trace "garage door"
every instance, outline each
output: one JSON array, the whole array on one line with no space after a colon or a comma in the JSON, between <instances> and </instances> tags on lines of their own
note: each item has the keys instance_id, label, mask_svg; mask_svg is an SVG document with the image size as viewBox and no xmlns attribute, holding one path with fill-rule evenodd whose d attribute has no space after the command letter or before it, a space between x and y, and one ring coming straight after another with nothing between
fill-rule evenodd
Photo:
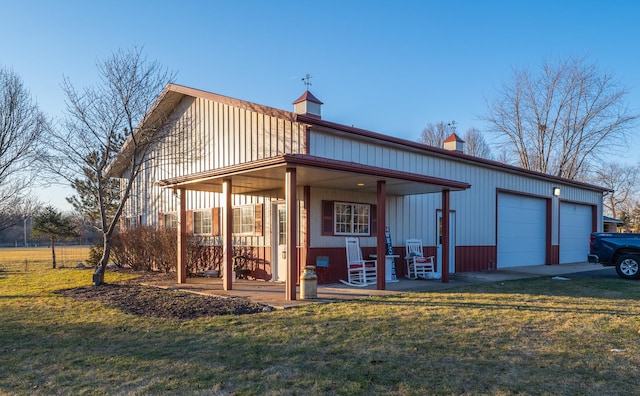
<instances>
[{"instance_id":1,"label":"garage door","mask_svg":"<svg viewBox=\"0 0 640 396\"><path fill-rule=\"evenodd\" d=\"M503 268L532 265L546 264L546 200L538 198L528 197L509 194L498 194L498 213L497 268Z\"/></svg>"},{"instance_id":2,"label":"garage door","mask_svg":"<svg viewBox=\"0 0 640 396\"><path fill-rule=\"evenodd\" d=\"M589 240L592 229L592 206L560 202L560 263L584 262L589 252Z\"/></svg>"}]
</instances>

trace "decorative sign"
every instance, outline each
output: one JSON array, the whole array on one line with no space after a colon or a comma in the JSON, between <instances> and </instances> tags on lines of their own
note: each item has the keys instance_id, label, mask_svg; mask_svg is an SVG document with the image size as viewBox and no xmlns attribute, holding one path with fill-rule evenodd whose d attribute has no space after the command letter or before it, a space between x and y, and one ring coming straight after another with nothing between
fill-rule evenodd
<instances>
[{"instance_id":1,"label":"decorative sign","mask_svg":"<svg viewBox=\"0 0 640 396\"><path fill-rule=\"evenodd\" d=\"M393 255L393 251L391 238L390 231L389 227L386 227L385 230L386 251L386 255Z\"/></svg>"}]
</instances>

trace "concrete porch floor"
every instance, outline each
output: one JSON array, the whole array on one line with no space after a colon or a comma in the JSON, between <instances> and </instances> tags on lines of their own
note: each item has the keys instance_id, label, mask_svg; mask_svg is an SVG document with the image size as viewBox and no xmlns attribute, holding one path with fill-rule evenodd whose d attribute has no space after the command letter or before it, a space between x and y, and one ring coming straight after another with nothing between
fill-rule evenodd
<instances>
[{"instance_id":1,"label":"concrete porch floor","mask_svg":"<svg viewBox=\"0 0 640 396\"><path fill-rule=\"evenodd\" d=\"M146 283L146 285L207 295L246 297L253 301L270 306L276 309L285 309L312 303L325 303L350 300L375 296L397 294L409 292L423 292L434 291L480 283L549 276L565 275L569 277L573 273L601 270L606 267L597 264L581 263L557 265L543 265L508 268L509 269L451 274L449 283L443 283L439 280L417 280L401 279L397 282L388 282L385 290L377 290L375 285L364 287L352 287L340 283L318 286L317 299L299 299L299 286L297 290L297 300L291 301L285 301L285 284L281 283L256 280L237 280L233 285L233 290L223 291L222 278L188 278L186 284L178 284L174 281Z\"/></svg>"}]
</instances>

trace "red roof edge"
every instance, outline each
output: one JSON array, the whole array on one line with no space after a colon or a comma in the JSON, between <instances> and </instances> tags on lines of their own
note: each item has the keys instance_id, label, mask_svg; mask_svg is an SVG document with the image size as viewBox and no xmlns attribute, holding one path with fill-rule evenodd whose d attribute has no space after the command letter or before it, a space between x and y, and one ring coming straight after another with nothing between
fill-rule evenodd
<instances>
[{"instance_id":1,"label":"red roof edge","mask_svg":"<svg viewBox=\"0 0 640 396\"><path fill-rule=\"evenodd\" d=\"M452 133L448 138L443 141L446 143L454 141L461 142L465 143L464 142L464 140L459 137L456 133Z\"/></svg>"},{"instance_id":2,"label":"red roof edge","mask_svg":"<svg viewBox=\"0 0 640 396\"><path fill-rule=\"evenodd\" d=\"M292 103L292 104L296 104L303 101L308 101L316 103L322 105L323 103L318 99L309 91L307 90L297 99L293 102Z\"/></svg>"}]
</instances>

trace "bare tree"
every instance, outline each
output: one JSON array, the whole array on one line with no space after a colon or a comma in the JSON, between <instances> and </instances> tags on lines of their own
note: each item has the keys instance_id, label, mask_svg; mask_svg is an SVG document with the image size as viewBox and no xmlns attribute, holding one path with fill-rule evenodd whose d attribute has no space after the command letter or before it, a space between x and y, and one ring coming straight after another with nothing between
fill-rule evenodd
<instances>
[{"instance_id":1,"label":"bare tree","mask_svg":"<svg viewBox=\"0 0 640 396\"><path fill-rule=\"evenodd\" d=\"M456 131L455 121L448 123L441 121L436 124L429 123L423 130L418 140L421 143L432 146L440 148L444 148L444 140Z\"/></svg>"},{"instance_id":2,"label":"bare tree","mask_svg":"<svg viewBox=\"0 0 640 396\"><path fill-rule=\"evenodd\" d=\"M43 140L49 128L49 122L44 114L33 101L19 76L10 69L0 68L0 213L5 219L16 218L22 219L26 209L30 209L32 200L30 189L36 179L33 165L42 152ZM4 224L9 227L14 224Z\"/></svg>"},{"instance_id":3,"label":"bare tree","mask_svg":"<svg viewBox=\"0 0 640 396\"><path fill-rule=\"evenodd\" d=\"M639 115L629 113L625 106L628 91L615 80L611 74L601 73L595 65L586 64L585 58L576 58L554 64L545 61L539 74L534 74L527 70L514 70L513 81L504 84L496 99L488 105L488 115L486 119L492 131L499 135L501 147L516 153L520 167L571 179L580 178L588 164L606 151L612 143L624 141L628 132L634 125Z\"/></svg>"},{"instance_id":4,"label":"bare tree","mask_svg":"<svg viewBox=\"0 0 640 396\"><path fill-rule=\"evenodd\" d=\"M86 212L99 217L98 222L103 239L102 257L94 275L94 284L102 284L111 249L111 241L132 189L133 183L157 141L163 138L164 120L150 117L149 110L173 75L154 61L148 61L142 54L142 49L136 48L129 51L120 50L97 65L100 81L96 86L78 92L68 79L64 80L63 88L66 95L68 116L61 130L54 134L56 151L51 155L49 163L52 170L70 182L82 196L74 202L91 202ZM124 175L120 183L120 202L113 202L113 180L109 172L114 167L120 168L118 174ZM118 162L113 162L117 155Z\"/></svg>"},{"instance_id":5,"label":"bare tree","mask_svg":"<svg viewBox=\"0 0 640 396\"><path fill-rule=\"evenodd\" d=\"M634 197L638 190L638 182L640 179L638 175L640 169L638 166L624 165L614 162L609 162L599 165L594 171L594 180L597 184L607 188L612 191L605 195L603 202L604 207L613 218L617 218L621 210L626 209L628 213L634 205Z\"/></svg>"},{"instance_id":6,"label":"bare tree","mask_svg":"<svg viewBox=\"0 0 640 396\"><path fill-rule=\"evenodd\" d=\"M465 144L464 149L465 153L473 156L488 159L492 159L492 155L491 150L480 131L476 128L471 127L467 130L464 137Z\"/></svg>"}]
</instances>

